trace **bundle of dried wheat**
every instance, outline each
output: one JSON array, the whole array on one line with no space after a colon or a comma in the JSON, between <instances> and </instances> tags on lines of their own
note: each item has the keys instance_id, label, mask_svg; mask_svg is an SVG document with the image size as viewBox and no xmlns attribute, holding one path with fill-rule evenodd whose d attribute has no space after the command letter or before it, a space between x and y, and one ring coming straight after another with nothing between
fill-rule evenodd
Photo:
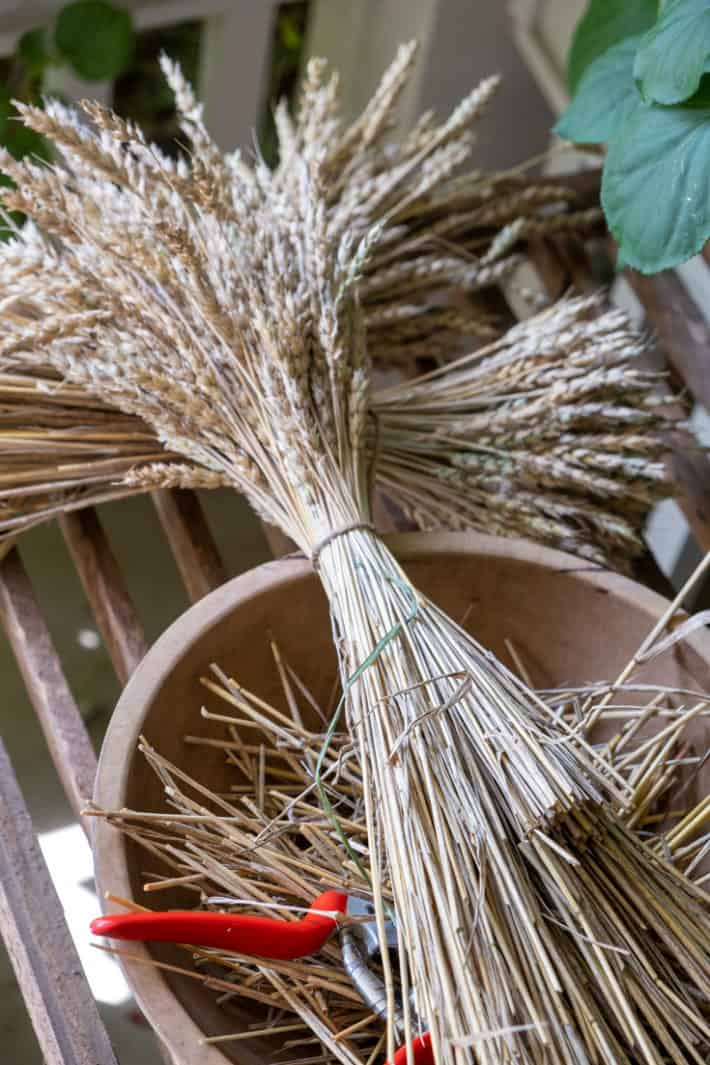
<instances>
[{"instance_id":1,"label":"bundle of dried wheat","mask_svg":"<svg viewBox=\"0 0 710 1065\"><path fill-rule=\"evenodd\" d=\"M657 377L639 365L644 346L619 312L603 313L599 298L567 300L508 331L500 340L435 372L372 395L366 440L367 462L375 481L419 527L465 529L535 540L623 571L643 548L642 531L651 506L672 491L662 459L669 446L669 431L681 425L657 391ZM160 487L209 488L230 483L228 477L165 451L149 424L94 400L81 386L59 382L51 367L20 374L16 369L0 375L0 535L10 536L62 511Z\"/></svg>"},{"instance_id":2,"label":"bundle of dried wheat","mask_svg":"<svg viewBox=\"0 0 710 1065\"><path fill-rule=\"evenodd\" d=\"M370 356L389 362L449 353L461 336L489 338L495 332L486 309L475 302L475 292L504 278L520 260L519 245L525 237L593 224L599 216L597 209L575 210L575 193L561 185L530 180L521 173L451 175L474 143L469 129L496 84L491 78L463 105L448 128L438 129L427 114L398 149L383 146L396 103L414 62L414 45L407 45L399 55L359 122L343 133L338 128L336 77L324 84L322 64L313 63L299 118L293 123L284 104L277 109L281 163L272 180L288 191L303 156L318 159L327 189L327 208L336 230L346 216L353 239L383 218L387 227L371 257L362 259L359 293ZM10 536L59 513L158 487L215 487L229 480L215 471L165 451L149 422L117 411L78 383L62 384L52 366L22 357L23 318L50 315L60 336L75 323L90 326L91 298L75 280L88 265L71 262L68 277L61 277L65 256L28 226L22 244L4 259L5 314L13 313L13 335L0 350L0 536ZM136 265L173 299L189 273L202 268L190 260L190 245L210 245L215 219L230 220L236 197L265 170L258 164L252 174L237 153L222 157L201 126L199 107L175 68L164 64L183 111L183 132L196 148L192 173L184 162L172 164L144 142L138 129L123 125L90 104L86 110L99 126L107 125L128 149L117 157L108 137L93 139L56 103L27 117L56 140L70 161L72 181L52 180L50 173L4 160L20 189L10 200L32 212L31 200L45 229L62 237L71 217L75 237L85 225L81 211L101 212L104 271ZM624 564L622 552L608 549L610 521L578 521L568 508L565 520L521 506L516 520L507 520L500 490L491 493L501 505L495 520L493 506L472 508L468 484L460 507L437 506L440 522L541 539L562 546L575 544L611 564ZM143 188L156 197L151 220L160 222L161 242L149 238L139 192ZM90 209L75 183L88 180L91 165L108 180L94 186L96 208ZM172 188L181 199L176 213L191 212L191 235L188 241L168 202ZM634 553L644 515L632 514L623 549ZM411 486L400 494L405 507L429 525L434 515L411 503ZM448 295L452 289L466 289L469 299L453 307ZM121 319L138 313L134 300L121 307ZM647 425L648 447L660 450L658 438ZM169 190L158 191L169 174ZM606 432L617 431L608 416ZM489 499L489 484L478 489Z\"/></svg>"},{"instance_id":3,"label":"bundle of dried wheat","mask_svg":"<svg viewBox=\"0 0 710 1065\"><path fill-rule=\"evenodd\" d=\"M669 448L668 429L679 426L657 392L658 378L639 363L644 348L620 312L601 313L597 298L567 300L510 330L500 340L481 351L375 396L372 409L376 417L377 475L379 483L423 529L458 528L533 539L622 570L643 546L641 532L651 506L671 490L662 458Z\"/></svg>"},{"instance_id":4,"label":"bundle of dried wheat","mask_svg":"<svg viewBox=\"0 0 710 1065\"><path fill-rule=\"evenodd\" d=\"M150 894L180 888L208 909L272 914L288 921L324 890L335 889L368 899L371 888L358 867L344 855L340 839L318 802L315 773L327 719L274 646L275 666L283 688L283 709L272 706L214 666L203 682L211 708L203 707L201 716L213 723L214 735L185 737L186 745L222 748L235 776L229 791L215 794L206 779L197 779L167 761L144 740L140 748L165 789L166 809L105 811L90 805L88 814L104 817L159 862L161 871L146 876L143 889ZM693 784L704 764L710 697L693 692L693 710L683 708L691 693L660 688L643 694L643 686L628 675L625 683L540 692L550 709L589 734L600 755L634 788L626 820L654 851L664 853L700 885L710 877L702 863L710 851L710 803L693 799ZM336 941L317 955L297 961L263 963L223 951L186 948L196 968L183 971L217 992L226 1009L233 1002L247 1006L255 1018L247 1028L235 1018L235 1033L206 1037L204 1042L218 1044L246 1039L264 1041L265 1052L279 1046L282 1065L313 1057L325 1064L366 1065L382 1058L384 1038L383 1024L358 996ZM359 860L368 866L361 776L347 733L333 734L321 778ZM379 876L385 898L391 895L386 867ZM135 958L130 949L121 947L117 954Z\"/></svg>"},{"instance_id":5,"label":"bundle of dried wheat","mask_svg":"<svg viewBox=\"0 0 710 1065\"><path fill-rule=\"evenodd\" d=\"M275 175L259 164L252 170L213 149L192 98L173 75L195 149L192 172L161 158L132 127L98 108L90 108L100 131L88 130L65 108L24 109L25 121L57 141L67 161L49 169L10 163L18 187L10 200L54 235L51 246L29 227L2 251L4 354L47 366L120 410L144 419L169 450L229 481L312 557L330 599L347 701L348 725L360 761L374 903L380 928L386 911L379 870L388 869L400 945L399 968L406 1041L414 1034L410 1000L429 1031L437 1065L514 1060L548 1064L701 1062L707 1031L703 1005L710 991L710 931L704 895L691 882L629 831L617 813L631 801L630 788L584 738L414 588L371 527L367 449L370 367L361 286L376 285L402 217L410 217L467 148L468 128L490 93L490 82L472 94L444 124L411 138L364 180L374 137L379 134L408 60L406 50L361 120L338 135L332 117L333 84L321 86L319 65L310 66L298 134ZM421 271L446 272L416 257L403 268L397 284L417 285ZM387 1058L391 1061L397 1040L392 982L388 980Z\"/></svg>"},{"instance_id":6,"label":"bundle of dried wheat","mask_svg":"<svg viewBox=\"0 0 710 1065\"><path fill-rule=\"evenodd\" d=\"M177 69L165 58L162 65L177 98L184 133L192 146L192 167L182 158L175 163L145 141L139 129L91 102L81 105L95 128L89 129L58 101L48 101L46 111L19 105L26 122L54 141L68 164L61 181L49 170L3 156L3 168L19 185L6 199L8 205L26 210L48 232L73 241L87 225L97 240L99 220L105 271L135 268L150 276L166 296L174 296L188 278L204 288L205 312L217 314L231 281L230 227L242 225L266 184L287 201L302 180L303 163L317 167L323 191L323 210L332 239L348 238L341 251L346 257L377 223L378 239L359 263L359 296L370 353L388 360L409 359L412 353L448 353L456 336L492 336L489 313L472 298L454 309L446 291L463 289L471 296L507 277L520 261L520 243L526 237L588 227L600 220L599 208L575 210L576 193L558 182L545 183L518 172L455 174L472 152L475 123L496 89L498 78L488 78L465 99L446 123L437 126L431 113L424 114L408 137L398 145L386 143L397 102L415 63L415 45L403 46L362 115L351 127L340 128L336 74L325 82L325 63L311 61L296 122L282 101L276 112L280 162L273 174L258 158L251 167L238 152L222 154L204 130L200 107ZM91 323L92 302L77 283L67 283L63 255L26 231L23 254L7 257L17 271L24 264L22 296L29 314L36 296L45 312L82 314L85 327ZM209 247L212 270L203 275L198 261ZM130 304L115 309L123 318L135 312ZM11 296L17 274L5 278ZM90 184L95 215L86 203ZM185 210L190 214L189 234L185 229ZM9 345L5 357L19 349ZM86 261L73 267L91 269Z\"/></svg>"}]
</instances>

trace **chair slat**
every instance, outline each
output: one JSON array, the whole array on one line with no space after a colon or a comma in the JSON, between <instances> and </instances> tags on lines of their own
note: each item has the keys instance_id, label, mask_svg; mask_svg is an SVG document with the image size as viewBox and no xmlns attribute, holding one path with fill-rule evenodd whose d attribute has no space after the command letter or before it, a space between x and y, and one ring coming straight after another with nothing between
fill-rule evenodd
<instances>
[{"instance_id":1,"label":"chair slat","mask_svg":"<svg viewBox=\"0 0 710 1065\"><path fill-rule=\"evenodd\" d=\"M0 929L47 1065L116 1065L116 1059L87 982L58 898L33 830L32 824L5 748L0 740Z\"/></svg>"},{"instance_id":2,"label":"chair slat","mask_svg":"<svg viewBox=\"0 0 710 1065\"><path fill-rule=\"evenodd\" d=\"M697 543L698 547L702 553L710 551L710 462L704 452L679 451L671 455L669 460L674 484L678 490L677 503L684 514Z\"/></svg>"},{"instance_id":3,"label":"chair slat","mask_svg":"<svg viewBox=\"0 0 710 1065\"><path fill-rule=\"evenodd\" d=\"M695 401L710 409L710 378L706 366L710 345L710 328L701 311L675 273L668 271L648 277L627 269L625 276L643 305L648 323L653 328L657 342L656 349L649 353L649 360L654 368L670 370L671 386L678 391L687 391ZM705 453L680 448L670 455L668 460L674 485L677 491L676 501L687 520L698 547L703 552L710 550L710 461Z\"/></svg>"},{"instance_id":4,"label":"chair slat","mask_svg":"<svg viewBox=\"0 0 710 1065\"><path fill-rule=\"evenodd\" d=\"M148 649L146 637L105 532L94 509L87 508L61 515L59 523L99 629L120 682L125 683Z\"/></svg>"},{"instance_id":5,"label":"chair slat","mask_svg":"<svg viewBox=\"0 0 710 1065\"><path fill-rule=\"evenodd\" d=\"M625 276L643 305L649 323L655 334L658 344L681 383L686 387L697 402L710 409L710 375L707 370L708 353L710 349L710 329L701 311L683 284L674 272L668 271L649 277L628 269Z\"/></svg>"},{"instance_id":6,"label":"chair slat","mask_svg":"<svg viewBox=\"0 0 710 1065\"><path fill-rule=\"evenodd\" d=\"M78 815L86 800L92 795L96 768L96 756L85 726L63 672L58 655L30 581L15 547L0 561L0 618L19 666L30 698L42 728L56 769L73 810Z\"/></svg>"},{"instance_id":7,"label":"chair slat","mask_svg":"<svg viewBox=\"0 0 710 1065\"><path fill-rule=\"evenodd\" d=\"M265 522L261 522L262 528L266 540L272 555L276 559L289 555L298 550L294 542L277 527Z\"/></svg>"},{"instance_id":8,"label":"chair slat","mask_svg":"<svg viewBox=\"0 0 710 1065\"><path fill-rule=\"evenodd\" d=\"M554 248L545 236L534 238L530 243L528 249L530 260L536 271L548 298L552 301L560 299L564 294L569 285L569 277Z\"/></svg>"},{"instance_id":9,"label":"chair slat","mask_svg":"<svg viewBox=\"0 0 710 1065\"><path fill-rule=\"evenodd\" d=\"M556 257L568 279L568 284L573 285L575 293L581 295L593 293L599 291L599 282L594 278L585 242L578 235L570 234L563 234L550 238L550 243Z\"/></svg>"},{"instance_id":10,"label":"chair slat","mask_svg":"<svg viewBox=\"0 0 710 1065\"><path fill-rule=\"evenodd\" d=\"M197 495L192 490L161 489L152 493L152 498L189 599L193 603L225 582L227 575L220 555Z\"/></svg>"}]
</instances>

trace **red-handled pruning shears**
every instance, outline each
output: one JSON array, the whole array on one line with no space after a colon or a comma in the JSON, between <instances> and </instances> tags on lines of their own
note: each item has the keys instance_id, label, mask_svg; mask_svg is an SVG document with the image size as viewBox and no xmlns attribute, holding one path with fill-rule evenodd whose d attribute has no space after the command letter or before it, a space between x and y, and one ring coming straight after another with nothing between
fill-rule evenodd
<instances>
[{"instance_id":1,"label":"red-handled pruning shears","mask_svg":"<svg viewBox=\"0 0 710 1065\"><path fill-rule=\"evenodd\" d=\"M423 1035L415 1039L412 1044L412 1048L413 1058L415 1065L434 1065L434 1061L433 1050L431 1044L431 1037L428 1032ZM407 1065L407 1046L402 1046L396 1052L393 1059L393 1065Z\"/></svg>"},{"instance_id":2,"label":"red-handled pruning shears","mask_svg":"<svg viewBox=\"0 0 710 1065\"><path fill-rule=\"evenodd\" d=\"M336 891L327 891L316 898L303 918L296 921L285 921L258 916L192 911L138 912L102 916L91 922L91 931L96 935L126 940L168 942L220 949L236 953L277 960L292 960L318 952L338 927L337 916L346 913L364 915L372 912L370 905ZM382 983L368 967L367 961L378 948L377 934L372 923L347 927L340 932L344 964L356 988L368 1006L379 1016L387 1015ZM414 1065L435 1065L430 1037L427 1033L414 1040L411 1047ZM407 1065L407 1047L403 1046L395 1054L392 1065Z\"/></svg>"},{"instance_id":3,"label":"red-handled pruning shears","mask_svg":"<svg viewBox=\"0 0 710 1065\"><path fill-rule=\"evenodd\" d=\"M91 923L91 931L96 935L129 940L183 943L195 946L208 947L277 960L292 960L318 952L336 928L336 915L346 911L347 895L334 891L328 891L319 896L301 920L291 922L256 916L194 911L136 912L99 917Z\"/></svg>"}]
</instances>

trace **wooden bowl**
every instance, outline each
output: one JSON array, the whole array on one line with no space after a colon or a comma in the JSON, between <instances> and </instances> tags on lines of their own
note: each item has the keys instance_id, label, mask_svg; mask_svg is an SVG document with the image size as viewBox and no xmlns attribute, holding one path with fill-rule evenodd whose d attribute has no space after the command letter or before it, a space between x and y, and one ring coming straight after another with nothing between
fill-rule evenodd
<instances>
[{"instance_id":1,"label":"wooden bowl","mask_svg":"<svg viewBox=\"0 0 710 1065\"><path fill-rule=\"evenodd\" d=\"M212 661L253 691L280 706L283 702L267 639L270 632L318 701L328 703L336 667L327 604L318 580L306 560L293 558L267 563L225 584L182 615L160 638L136 670L119 701L102 748L94 800L104 808L164 809L162 790L135 747L141 733L163 755L215 790L227 790L230 772L220 750L183 743L184 734L208 735L212 726L199 715L206 695L198 680ZM638 584L573 557L524 542L470 534L407 534L387 538L415 585L430 596L496 654L512 666L505 638L512 641L538 687L616 677L666 607L668 602ZM216 1006L214 995L195 981L131 960L124 965L139 1004L178 1065L266 1065L277 1045L269 1048L263 1040L199 1046L200 1036L234 1033L253 1016ZM152 867L146 856L115 829L98 820L94 839L98 890L141 899L141 870ZM644 669L643 681L710 690L710 635L703 630ZM145 961L152 957L184 964L184 955L169 947L130 944L131 951ZM194 904L194 898L176 890L153 896L150 902L168 908Z\"/></svg>"}]
</instances>

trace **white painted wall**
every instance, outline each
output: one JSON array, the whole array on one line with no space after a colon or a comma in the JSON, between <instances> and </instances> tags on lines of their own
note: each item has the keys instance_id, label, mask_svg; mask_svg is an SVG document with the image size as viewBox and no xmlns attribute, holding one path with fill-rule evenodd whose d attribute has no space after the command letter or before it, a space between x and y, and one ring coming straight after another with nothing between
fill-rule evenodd
<instances>
[{"instance_id":1,"label":"white painted wall","mask_svg":"<svg viewBox=\"0 0 710 1065\"><path fill-rule=\"evenodd\" d=\"M400 42L416 37L421 45L418 69L402 106L403 125L408 125L422 110L432 107L443 117L483 78L498 71L504 78L498 97L481 123L477 160L484 168L507 167L544 150L553 116L529 70L522 64L512 37L510 16L506 5L485 0L315 0L307 48L310 54L324 55L340 70L345 111L351 117L364 105Z\"/></svg>"},{"instance_id":2,"label":"white painted wall","mask_svg":"<svg viewBox=\"0 0 710 1065\"><path fill-rule=\"evenodd\" d=\"M493 73L500 73L504 78L498 94L480 125L480 139L475 162L486 168L501 168L516 164L537 154L546 147L552 119L552 114L529 70L522 64L512 37L510 13L506 4L487 0L441 0L423 74L421 105L434 107L442 113L450 110L477 81Z\"/></svg>"}]
</instances>

